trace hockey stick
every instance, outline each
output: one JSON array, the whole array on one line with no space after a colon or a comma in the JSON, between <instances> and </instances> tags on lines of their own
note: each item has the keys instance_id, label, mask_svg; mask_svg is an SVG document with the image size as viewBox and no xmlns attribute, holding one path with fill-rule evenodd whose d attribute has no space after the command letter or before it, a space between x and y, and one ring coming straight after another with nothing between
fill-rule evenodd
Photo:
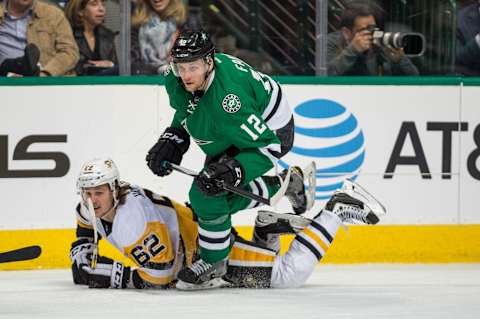
<instances>
[{"instance_id":1,"label":"hockey stick","mask_svg":"<svg viewBox=\"0 0 480 319\"><path fill-rule=\"evenodd\" d=\"M40 256L41 252L41 247L39 246L29 246L25 247L6 252L2 253L0 253L0 263L13 262L18 261L22 261L34 259Z\"/></svg>"},{"instance_id":2,"label":"hockey stick","mask_svg":"<svg viewBox=\"0 0 480 319\"><path fill-rule=\"evenodd\" d=\"M278 203L285 193L287 189L290 180L291 170L289 169L283 181L281 181L281 186L275 195L268 199L247 191L241 188L229 185L223 185L223 189L236 194L256 201L266 205L273 206ZM190 176L194 177L198 176L198 173L194 171L172 163L164 162L165 167L170 168L177 171Z\"/></svg>"},{"instance_id":3,"label":"hockey stick","mask_svg":"<svg viewBox=\"0 0 480 319\"><path fill-rule=\"evenodd\" d=\"M90 198L88 198L87 201L87 209L89 212L94 233L94 246L92 254L91 264L91 268L95 270L97 262L98 254L98 238L97 229L96 218L94 209L93 204Z\"/></svg>"}]
</instances>

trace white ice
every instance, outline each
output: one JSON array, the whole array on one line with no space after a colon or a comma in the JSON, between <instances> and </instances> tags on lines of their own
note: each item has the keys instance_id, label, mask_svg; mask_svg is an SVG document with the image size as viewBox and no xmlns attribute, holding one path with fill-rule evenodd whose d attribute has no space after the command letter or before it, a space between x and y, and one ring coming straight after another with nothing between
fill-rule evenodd
<instances>
[{"instance_id":1,"label":"white ice","mask_svg":"<svg viewBox=\"0 0 480 319\"><path fill-rule=\"evenodd\" d=\"M173 290L157 291L94 289L73 285L69 270L0 271L0 318L65 318L69 319L120 318L146 319L167 318L255 319L346 318L452 318L456 319L471 318L480 319L480 264L409 265L389 264L370 264L366 265L319 265L304 287L296 289L266 289L260 290L238 289L222 289L206 291L182 292Z\"/></svg>"}]
</instances>

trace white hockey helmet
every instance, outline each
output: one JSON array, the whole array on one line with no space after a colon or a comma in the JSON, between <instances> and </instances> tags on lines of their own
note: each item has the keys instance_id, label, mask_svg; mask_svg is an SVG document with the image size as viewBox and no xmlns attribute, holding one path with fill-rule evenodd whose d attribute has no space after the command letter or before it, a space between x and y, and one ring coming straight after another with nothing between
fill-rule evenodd
<instances>
[{"instance_id":1,"label":"white hockey helmet","mask_svg":"<svg viewBox=\"0 0 480 319\"><path fill-rule=\"evenodd\" d=\"M104 184L108 184L111 191L114 192L116 188L120 183L120 176L119 171L116 165L111 158L95 158L84 163L82 167L79 175L77 181L77 190L81 193L84 188L93 187L99 186Z\"/></svg>"}]
</instances>

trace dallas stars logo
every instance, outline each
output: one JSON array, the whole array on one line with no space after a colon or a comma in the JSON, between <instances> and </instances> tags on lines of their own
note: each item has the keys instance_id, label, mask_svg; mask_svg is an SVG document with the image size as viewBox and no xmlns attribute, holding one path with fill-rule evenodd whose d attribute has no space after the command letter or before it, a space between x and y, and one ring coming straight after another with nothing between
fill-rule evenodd
<instances>
[{"instance_id":1,"label":"dallas stars logo","mask_svg":"<svg viewBox=\"0 0 480 319\"><path fill-rule=\"evenodd\" d=\"M240 100L238 96L234 94L229 94L223 99L222 104L222 106L225 111L229 113L235 113L241 108L241 104Z\"/></svg>"},{"instance_id":2,"label":"dallas stars logo","mask_svg":"<svg viewBox=\"0 0 480 319\"><path fill-rule=\"evenodd\" d=\"M195 111L197 105L194 101L190 100L189 101L187 107L187 112L191 114Z\"/></svg>"}]
</instances>

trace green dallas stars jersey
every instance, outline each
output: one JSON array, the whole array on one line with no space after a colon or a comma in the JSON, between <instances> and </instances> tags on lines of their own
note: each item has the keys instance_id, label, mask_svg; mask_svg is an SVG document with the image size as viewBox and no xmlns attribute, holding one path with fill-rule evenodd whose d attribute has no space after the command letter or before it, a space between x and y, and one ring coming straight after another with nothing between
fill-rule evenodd
<instances>
[{"instance_id":1,"label":"green dallas stars jersey","mask_svg":"<svg viewBox=\"0 0 480 319\"><path fill-rule=\"evenodd\" d=\"M274 132L288 123L292 115L287 103L282 101L280 86L268 76L255 71L244 62L234 57L223 54L215 54L215 67L207 89L201 98L197 99L182 86L180 78L174 77L173 72L167 73L165 86L170 99L170 104L176 111L171 126L176 127L183 126L207 156L216 156L233 146L241 151L235 158L241 163L245 174L245 182L249 182L272 168L275 159L269 151L280 152L280 142Z\"/></svg>"}]
</instances>

